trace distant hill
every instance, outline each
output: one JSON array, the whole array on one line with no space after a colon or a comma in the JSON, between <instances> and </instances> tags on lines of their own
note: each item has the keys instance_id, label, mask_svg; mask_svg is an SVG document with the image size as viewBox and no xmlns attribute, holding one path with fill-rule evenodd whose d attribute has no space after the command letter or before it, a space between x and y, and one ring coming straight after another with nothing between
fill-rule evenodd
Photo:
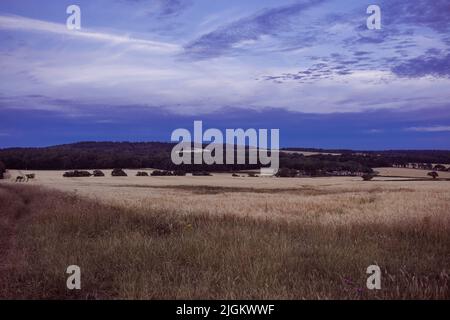
<instances>
[{"instance_id":1,"label":"distant hill","mask_svg":"<svg viewBox=\"0 0 450 320\"><path fill-rule=\"evenodd\" d=\"M261 165L185 165L177 166L172 163L170 155L175 143L151 142L80 142L76 143L38 148L16 148L0 149L0 160L9 169L50 170L62 170L108 168L153 168L167 170L179 169L189 171L231 171L253 169L259 169ZM412 163L443 163L450 164L450 151L436 150L407 150L373 151L333 150L304 148L287 148L282 150L299 152L280 153L280 167L292 168L303 171L311 175L320 175L330 172L337 171L366 172L375 167L387 167ZM309 152L308 156L301 155L301 151Z\"/></svg>"},{"instance_id":2,"label":"distant hill","mask_svg":"<svg viewBox=\"0 0 450 320\"><path fill-rule=\"evenodd\" d=\"M5 164L8 169L53 170L89 169L102 168L154 168L168 170L183 169L191 171L205 171L222 170L227 171L259 168L261 166L249 165L245 165L227 166L223 165L201 166L175 166L171 160L171 152L176 143L149 142L80 142L76 143L38 148L16 148L0 149L0 158Z\"/></svg>"},{"instance_id":3,"label":"distant hill","mask_svg":"<svg viewBox=\"0 0 450 320\"><path fill-rule=\"evenodd\" d=\"M381 165L373 165L372 167L390 166L394 164L423 163L427 163L434 164L438 163L445 164L450 164L450 150L386 150L378 151L335 149L296 148L285 148L282 150L310 153L315 153L324 155L329 154L334 154L340 156L341 158L364 159L375 162L379 161Z\"/></svg>"}]
</instances>

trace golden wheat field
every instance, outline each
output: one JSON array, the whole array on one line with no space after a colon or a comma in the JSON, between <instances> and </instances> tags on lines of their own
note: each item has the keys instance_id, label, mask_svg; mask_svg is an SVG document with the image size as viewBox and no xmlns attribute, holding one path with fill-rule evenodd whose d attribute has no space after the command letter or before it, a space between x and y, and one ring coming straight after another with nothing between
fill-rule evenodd
<instances>
[{"instance_id":1,"label":"golden wheat field","mask_svg":"<svg viewBox=\"0 0 450 320\"><path fill-rule=\"evenodd\" d=\"M110 177L110 170L103 170L106 177L72 178L63 178L63 171L37 171L37 180L29 181L28 185L38 185L70 192L109 204L138 209L163 209L185 214L198 213L216 215L233 215L274 219L281 218L300 220L311 219L315 222L328 223L335 223L383 221L388 222L438 216L446 221L450 218L450 181L405 181L401 179L379 178L366 183L359 177L302 178L243 177L234 177L226 173L218 173L210 177L136 177L137 170L126 170L129 177ZM14 177L20 172L12 171L10 176ZM410 169L396 169L397 175L399 171Z\"/></svg>"},{"instance_id":2,"label":"golden wheat field","mask_svg":"<svg viewBox=\"0 0 450 320\"><path fill-rule=\"evenodd\" d=\"M450 181L410 181L403 179L378 177L368 183L357 177L308 178L234 177L229 174L215 174L211 177L135 177L137 170L126 170L129 177L111 177L109 171L105 170L106 177L62 178L62 171L37 171L35 180L25 183L14 183L10 180L0 183L2 261L0 267L0 298L45 298L84 299L88 298L193 299L450 299ZM73 263L79 265L83 271L83 290L75 293L65 289L65 268ZM371 291L366 288L366 268L374 263L382 269L382 289ZM11 171L11 178L20 173Z\"/></svg>"}]
</instances>

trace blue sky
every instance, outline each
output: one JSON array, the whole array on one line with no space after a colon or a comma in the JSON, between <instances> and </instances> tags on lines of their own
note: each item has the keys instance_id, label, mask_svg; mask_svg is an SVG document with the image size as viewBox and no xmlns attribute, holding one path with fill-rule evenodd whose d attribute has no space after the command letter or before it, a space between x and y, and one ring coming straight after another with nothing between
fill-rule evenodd
<instances>
[{"instance_id":1,"label":"blue sky","mask_svg":"<svg viewBox=\"0 0 450 320\"><path fill-rule=\"evenodd\" d=\"M450 149L450 0L425 1L391 0L372 1L308 0L285 1L265 0L254 1L216 0L119 0L73 1L1 0L0 8L0 147L25 146L41 146L85 140L169 141L172 130L181 127L191 129L194 120L203 120L206 127L224 128L280 128L281 146L369 149ZM72 4L80 5L82 30L68 30L65 25L67 17L66 8ZM379 4L382 14L382 30L367 30L367 6Z\"/></svg>"}]
</instances>

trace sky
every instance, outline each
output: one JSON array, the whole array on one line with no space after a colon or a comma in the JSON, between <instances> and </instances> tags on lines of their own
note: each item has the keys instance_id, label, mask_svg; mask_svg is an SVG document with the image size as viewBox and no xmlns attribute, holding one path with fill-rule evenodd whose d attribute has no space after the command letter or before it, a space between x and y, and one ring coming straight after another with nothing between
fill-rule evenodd
<instances>
[{"instance_id":1,"label":"sky","mask_svg":"<svg viewBox=\"0 0 450 320\"><path fill-rule=\"evenodd\" d=\"M171 132L179 127L193 130L193 120L202 120L205 128L280 129L280 146L287 147L341 148L362 150L375 149L450 149L450 0L369 0L343 1L339 0L84 0L0 0L0 148L23 146L44 146L81 141L170 141ZM81 30L70 30L66 27L67 7L74 4L81 8ZM381 30L367 29L368 6L374 4L381 8Z\"/></svg>"}]
</instances>

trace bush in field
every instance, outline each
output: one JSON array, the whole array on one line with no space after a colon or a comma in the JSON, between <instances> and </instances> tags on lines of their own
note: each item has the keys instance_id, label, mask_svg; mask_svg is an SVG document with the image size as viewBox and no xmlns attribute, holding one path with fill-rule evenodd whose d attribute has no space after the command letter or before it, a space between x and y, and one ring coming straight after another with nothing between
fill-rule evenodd
<instances>
[{"instance_id":1,"label":"bush in field","mask_svg":"<svg viewBox=\"0 0 450 320\"><path fill-rule=\"evenodd\" d=\"M235 173L234 174L233 172L232 177L239 177L239 175Z\"/></svg>"},{"instance_id":2,"label":"bush in field","mask_svg":"<svg viewBox=\"0 0 450 320\"><path fill-rule=\"evenodd\" d=\"M296 177L298 175L298 171L294 169L286 168L282 168L280 169L279 169L276 175L276 177Z\"/></svg>"},{"instance_id":3,"label":"bush in field","mask_svg":"<svg viewBox=\"0 0 450 320\"><path fill-rule=\"evenodd\" d=\"M72 171L67 171L69 172L65 172L63 175L63 177L75 177L75 173Z\"/></svg>"},{"instance_id":4,"label":"bush in field","mask_svg":"<svg viewBox=\"0 0 450 320\"><path fill-rule=\"evenodd\" d=\"M94 170L93 172L93 176L96 177L103 177L106 175L100 170Z\"/></svg>"},{"instance_id":5,"label":"bush in field","mask_svg":"<svg viewBox=\"0 0 450 320\"><path fill-rule=\"evenodd\" d=\"M64 177L89 177L93 175L90 172L81 170L76 170L74 171L69 171L64 173L63 176Z\"/></svg>"},{"instance_id":6,"label":"bush in field","mask_svg":"<svg viewBox=\"0 0 450 320\"><path fill-rule=\"evenodd\" d=\"M447 170L446 167L440 164L436 165L435 165L433 169L433 170L438 171L445 171Z\"/></svg>"},{"instance_id":7,"label":"bush in field","mask_svg":"<svg viewBox=\"0 0 450 320\"><path fill-rule=\"evenodd\" d=\"M433 171L431 173L430 171L427 175L433 178L434 179L435 179L439 176L437 172Z\"/></svg>"},{"instance_id":8,"label":"bush in field","mask_svg":"<svg viewBox=\"0 0 450 320\"><path fill-rule=\"evenodd\" d=\"M115 170L114 168L111 174L113 176L127 176L127 175L124 170L119 168L115 168Z\"/></svg>"},{"instance_id":9,"label":"bush in field","mask_svg":"<svg viewBox=\"0 0 450 320\"><path fill-rule=\"evenodd\" d=\"M160 170L154 170L151 174L151 176L171 176L174 174L170 171Z\"/></svg>"},{"instance_id":10,"label":"bush in field","mask_svg":"<svg viewBox=\"0 0 450 320\"><path fill-rule=\"evenodd\" d=\"M183 170L175 170L174 172L173 170L173 175L176 176L186 176L186 172Z\"/></svg>"},{"instance_id":11,"label":"bush in field","mask_svg":"<svg viewBox=\"0 0 450 320\"><path fill-rule=\"evenodd\" d=\"M375 175L371 173L367 173L361 176L364 181L368 181L372 180L375 176Z\"/></svg>"},{"instance_id":12,"label":"bush in field","mask_svg":"<svg viewBox=\"0 0 450 320\"><path fill-rule=\"evenodd\" d=\"M211 173L203 171L204 172L193 172L192 175L195 176L211 176Z\"/></svg>"},{"instance_id":13,"label":"bush in field","mask_svg":"<svg viewBox=\"0 0 450 320\"><path fill-rule=\"evenodd\" d=\"M137 172L136 176L149 176L147 172L143 172L139 171L140 172Z\"/></svg>"},{"instance_id":14,"label":"bush in field","mask_svg":"<svg viewBox=\"0 0 450 320\"><path fill-rule=\"evenodd\" d=\"M0 179L3 179L4 177L4 173L6 172L6 168L4 164L2 164L4 163L0 161Z\"/></svg>"}]
</instances>

